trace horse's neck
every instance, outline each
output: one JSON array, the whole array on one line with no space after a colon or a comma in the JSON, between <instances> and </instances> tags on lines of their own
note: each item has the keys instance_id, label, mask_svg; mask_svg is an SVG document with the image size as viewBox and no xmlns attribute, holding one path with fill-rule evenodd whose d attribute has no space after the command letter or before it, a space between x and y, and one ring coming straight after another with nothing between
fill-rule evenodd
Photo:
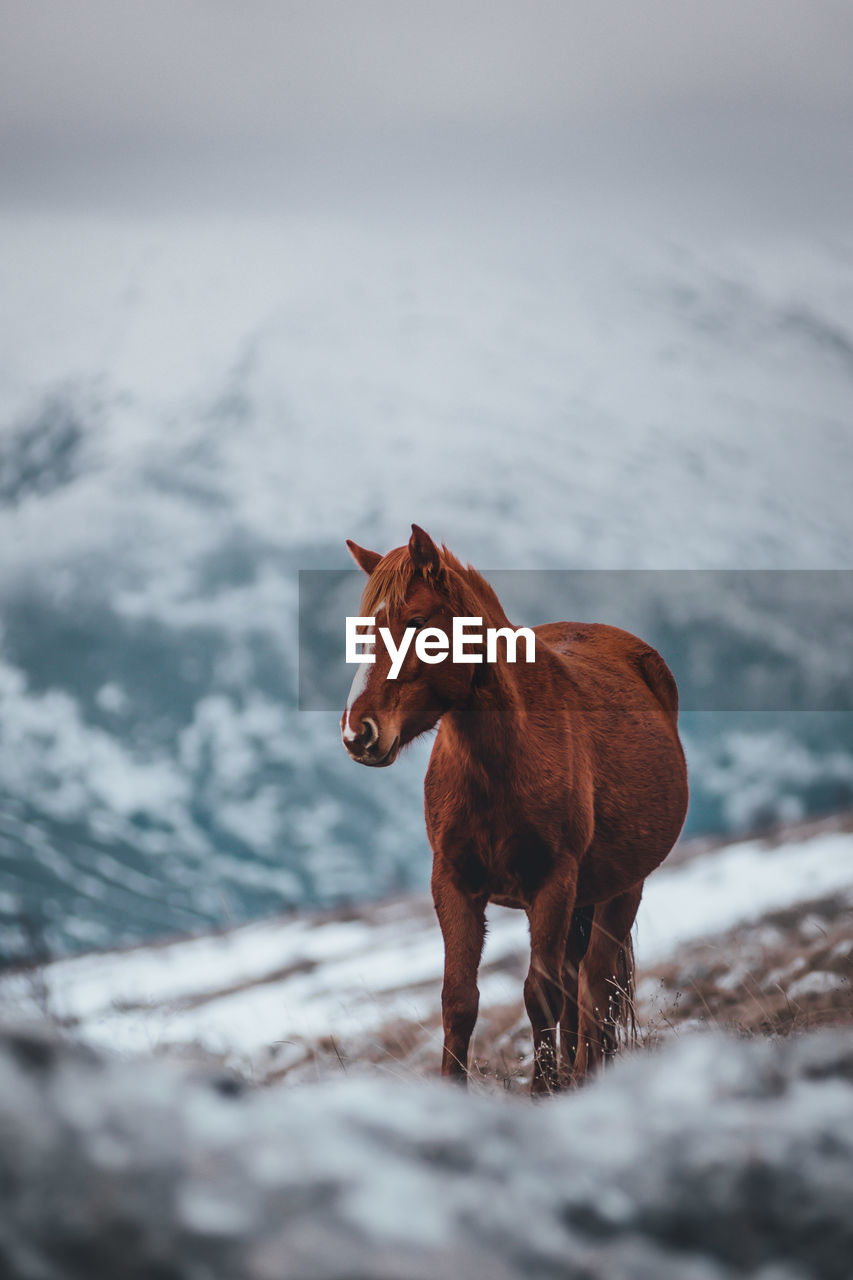
<instances>
[{"instance_id":1,"label":"horse's neck","mask_svg":"<svg viewBox=\"0 0 853 1280\"><path fill-rule=\"evenodd\" d=\"M462 576L465 583L464 591L456 602L459 606L458 611L462 616L478 616L482 618L484 626L498 628L510 625L509 621L497 596L490 584L475 571L469 568Z\"/></svg>"},{"instance_id":2,"label":"horse's neck","mask_svg":"<svg viewBox=\"0 0 853 1280\"><path fill-rule=\"evenodd\" d=\"M489 756L496 760L504 758L508 764L518 758L517 743L526 730L528 717L537 700L537 679L524 662L509 664L502 655L496 662L478 665L470 694L460 706L450 709L444 716L451 734L460 746L474 758ZM475 572L468 578L469 588L468 598L460 603L468 610L468 616L481 617L484 628L498 628L512 626L493 588ZM541 647L537 645L536 662L548 660Z\"/></svg>"},{"instance_id":3,"label":"horse's neck","mask_svg":"<svg viewBox=\"0 0 853 1280\"><path fill-rule=\"evenodd\" d=\"M503 660L478 667L470 694L462 705L450 709L443 717L453 737L475 758L486 756L496 759L506 758L507 763L518 759L518 743L527 737L529 716L535 709L535 686L524 663L510 664Z\"/></svg>"}]
</instances>

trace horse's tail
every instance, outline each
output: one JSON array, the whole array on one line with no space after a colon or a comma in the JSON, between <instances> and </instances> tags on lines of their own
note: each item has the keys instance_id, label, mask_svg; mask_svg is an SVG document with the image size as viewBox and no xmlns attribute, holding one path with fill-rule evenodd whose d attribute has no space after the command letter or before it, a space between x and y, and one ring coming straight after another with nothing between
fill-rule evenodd
<instances>
[{"instance_id":1,"label":"horse's tail","mask_svg":"<svg viewBox=\"0 0 853 1280\"><path fill-rule=\"evenodd\" d=\"M675 724L677 724L679 707L679 696L676 682L667 664L658 652L650 646L644 645L637 658L639 669L644 680Z\"/></svg>"},{"instance_id":2,"label":"horse's tail","mask_svg":"<svg viewBox=\"0 0 853 1280\"><path fill-rule=\"evenodd\" d=\"M635 1004L635 963L633 941L630 932L627 937L620 945L617 953L614 991L611 999L610 1020L616 1031L617 1045L627 1047L634 1047L638 1041Z\"/></svg>"}]
</instances>

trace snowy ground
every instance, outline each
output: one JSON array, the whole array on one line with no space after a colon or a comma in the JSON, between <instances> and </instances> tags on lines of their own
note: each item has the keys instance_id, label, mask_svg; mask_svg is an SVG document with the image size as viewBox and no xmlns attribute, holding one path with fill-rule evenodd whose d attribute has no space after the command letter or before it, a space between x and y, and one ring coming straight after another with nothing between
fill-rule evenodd
<instances>
[{"instance_id":1,"label":"snowy ground","mask_svg":"<svg viewBox=\"0 0 853 1280\"><path fill-rule=\"evenodd\" d=\"M214 1057L253 1078L266 1079L295 1072L298 1077L370 1062L432 1073L438 1058L442 941L430 904L423 896L392 900L354 913L269 920L227 932L117 952L84 955L0 977L0 1016L47 1015L75 1037L97 1047L132 1054L153 1050ZM719 1005L720 1020L779 1031L768 1011L781 992L789 1011L834 1011L833 1021L853 1015L853 832L844 818L792 829L771 840L753 840L698 850L687 845L648 880L637 928L641 1032L655 1039L679 1022L709 1020ZM481 1018L473 1049L475 1061L492 1061L483 1072L522 1077L527 1033L520 993L527 948L526 920L522 914L493 907L481 974ZM744 997L757 1002L763 1021L745 1015Z\"/></svg>"},{"instance_id":2,"label":"snowy ground","mask_svg":"<svg viewBox=\"0 0 853 1280\"><path fill-rule=\"evenodd\" d=\"M508 1096L475 1096L433 1081L339 1078L301 1088L240 1089L217 1073L180 1070L157 1059L107 1060L33 1034L0 1032L0 1274L22 1278L150 1280L153 1275L182 1280L451 1280L718 1280L849 1280L853 1235L853 1032L848 1028L777 1042L696 1035L617 1064L596 1086L539 1105Z\"/></svg>"}]
</instances>

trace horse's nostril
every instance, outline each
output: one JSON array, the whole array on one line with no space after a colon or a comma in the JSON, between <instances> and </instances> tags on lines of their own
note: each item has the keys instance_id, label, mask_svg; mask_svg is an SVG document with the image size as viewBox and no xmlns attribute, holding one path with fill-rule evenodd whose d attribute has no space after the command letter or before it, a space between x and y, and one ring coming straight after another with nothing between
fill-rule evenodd
<instances>
[{"instance_id":1,"label":"horse's nostril","mask_svg":"<svg viewBox=\"0 0 853 1280\"><path fill-rule=\"evenodd\" d=\"M370 747L379 737L378 728L372 719L365 718L363 722L363 729L364 747Z\"/></svg>"}]
</instances>

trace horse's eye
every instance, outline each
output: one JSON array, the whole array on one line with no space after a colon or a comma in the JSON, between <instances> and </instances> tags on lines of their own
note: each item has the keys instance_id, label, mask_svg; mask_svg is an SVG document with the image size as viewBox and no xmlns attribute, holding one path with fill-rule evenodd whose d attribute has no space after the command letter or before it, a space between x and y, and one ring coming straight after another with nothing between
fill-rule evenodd
<instances>
[{"instance_id":1,"label":"horse's eye","mask_svg":"<svg viewBox=\"0 0 853 1280\"><path fill-rule=\"evenodd\" d=\"M419 630L426 626L426 619L417 616L416 618L410 619L406 626Z\"/></svg>"}]
</instances>

